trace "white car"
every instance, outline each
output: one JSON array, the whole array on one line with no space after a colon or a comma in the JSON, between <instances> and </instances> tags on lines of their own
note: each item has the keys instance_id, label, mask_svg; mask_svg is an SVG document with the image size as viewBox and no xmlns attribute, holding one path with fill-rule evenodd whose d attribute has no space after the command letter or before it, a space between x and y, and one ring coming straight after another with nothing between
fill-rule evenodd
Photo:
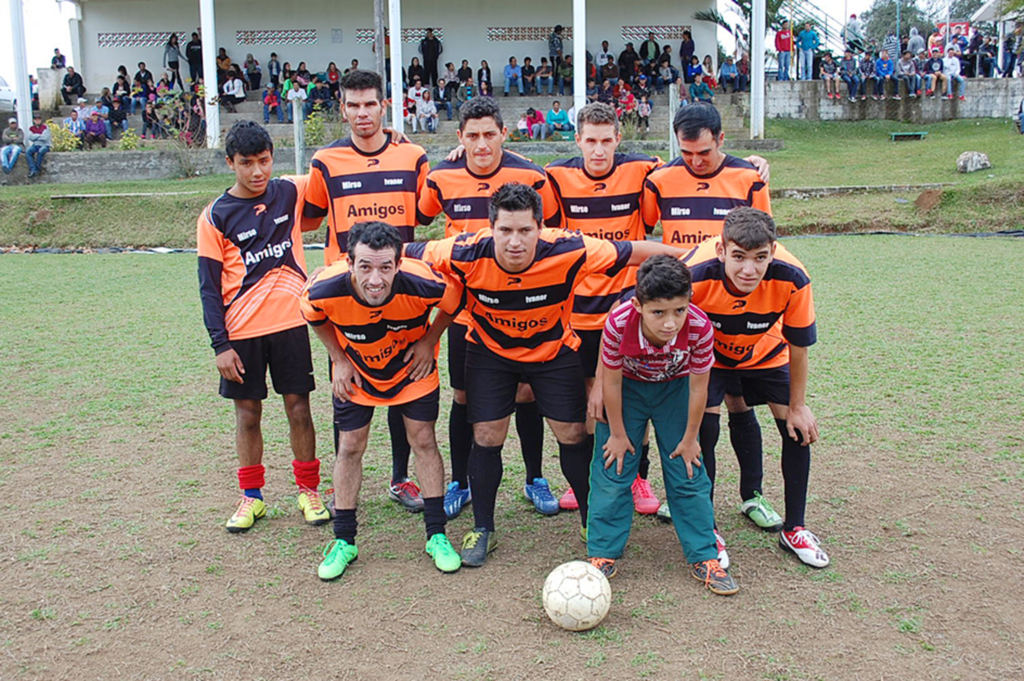
<instances>
[{"instance_id":1,"label":"white car","mask_svg":"<svg viewBox=\"0 0 1024 681\"><path fill-rule=\"evenodd\" d=\"M15 108L15 103L16 97L14 89L0 76L0 109L7 111L13 111Z\"/></svg>"}]
</instances>

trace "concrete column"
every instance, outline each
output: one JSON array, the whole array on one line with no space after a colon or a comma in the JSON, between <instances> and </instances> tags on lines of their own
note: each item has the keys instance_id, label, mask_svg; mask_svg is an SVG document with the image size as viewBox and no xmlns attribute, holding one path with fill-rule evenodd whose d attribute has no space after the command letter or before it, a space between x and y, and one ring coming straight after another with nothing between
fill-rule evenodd
<instances>
[{"instance_id":1,"label":"concrete column","mask_svg":"<svg viewBox=\"0 0 1024 681\"><path fill-rule=\"evenodd\" d=\"M305 131L304 108L304 101L295 98L291 103L292 109L294 144L294 150L295 154L294 158L296 175L301 175L308 172L305 155Z\"/></svg>"},{"instance_id":2,"label":"concrete column","mask_svg":"<svg viewBox=\"0 0 1024 681\"><path fill-rule=\"evenodd\" d=\"M82 42L81 31L82 9L79 2L75 1L71 3L73 10L73 15L69 19L69 32L71 44L71 52L69 65L74 66L77 72L83 75L84 80L84 63L82 55ZM94 89L94 92L98 93L102 87ZM89 83L86 83L86 87L89 88Z\"/></svg>"},{"instance_id":3,"label":"concrete column","mask_svg":"<svg viewBox=\"0 0 1024 681\"><path fill-rule=\"evenodd\" d=\"M12 47L14 52L15 68L14 84L17 101L17 115L19 127L27 133L32 123L31 110L31 88L28 73L23 6L22 0L9 0L12 36Z\"/></svg>"},{"instance_id":4,"label":"concrete column","mask_svg":"<svg viewBox=\"0 0 1024 681\"><path fill-rule=\"evenodd\" d=\"M764 135L765 101L765 70L764 66L765 58L766 8L765 0L753 0L752 11L751 43L750 47L751 77L750 93L751 101L750 126L750 139L762 139Z\"/></svg>"},{"instance_id":5,"label":"concrete column","mask_svg":"<svg viewBox=\"0 0 1024 681\"><path fill-rule=\"evenodd\" d=\"M221 129L219 104L217 102L218 95L216 57L218 52L216 35L215 16L215 0L200 0L200 25L203 54L203 69L205 109L207 129L207 145L210 149L221 147L220 137Z\"/></svg>"},{"instance_id":6,"label":"concrete column","mask_svg":"<svg viewBox=\"0 0 1024 681\"><path fill-rule=\"evenodd\" d=\"M392 91L392 129L399 133L404 132L404 125L403 106L404 96L402 88L402 59L401 10L401 0L388 0L389 8L389 26L391 42L391 70L390 79Z\"/></svg>"},{"instance_id":7,"label":"concrete column","mask_svg":"<svg viewBox=\"0 0 1024 681\"><path fill-rule=\"evenodd\" d=\"M586 12L586 0L573 0L573 56L574 60L573 91L573 104L577 116L586 103L587 68L586 55L586 39L587 35ZM577 121L573 120L571 125L576 126Z\"/></svg>"}]
</instances>

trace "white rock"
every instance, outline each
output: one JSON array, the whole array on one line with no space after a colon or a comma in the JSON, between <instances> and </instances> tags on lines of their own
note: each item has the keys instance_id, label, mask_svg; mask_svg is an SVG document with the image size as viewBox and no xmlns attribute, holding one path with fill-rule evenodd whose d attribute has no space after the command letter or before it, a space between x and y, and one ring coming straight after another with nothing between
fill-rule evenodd
<instances>
[{"instance_id":1,"label":"white rock","mask_svg":"<svg viewBox=\"0 0 1024 681\"><path fill-rule=\"evenodd\" d=\"M966 151L959 156L956 162L958 172L963 173L969 173L984 169L991 168L991 164L987 155L983 153L974 151Z\"/></svg>"}]
</instances>

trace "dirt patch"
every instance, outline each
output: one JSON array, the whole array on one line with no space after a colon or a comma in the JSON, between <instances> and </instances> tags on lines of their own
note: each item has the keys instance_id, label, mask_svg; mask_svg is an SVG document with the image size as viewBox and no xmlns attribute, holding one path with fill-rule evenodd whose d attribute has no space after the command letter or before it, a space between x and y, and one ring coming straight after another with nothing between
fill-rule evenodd
<instances>
[{"instance_id":1,"label":"dirt patch","mask_svg":"<svg viewBox=\"0 0 1024 681\"><path fill-rule=\"evenodd\" d=\"M938 206L941 201L943 191L934 189L922 192L914 202L919 211L926 213Z\"/></svg>"}]
</instances>

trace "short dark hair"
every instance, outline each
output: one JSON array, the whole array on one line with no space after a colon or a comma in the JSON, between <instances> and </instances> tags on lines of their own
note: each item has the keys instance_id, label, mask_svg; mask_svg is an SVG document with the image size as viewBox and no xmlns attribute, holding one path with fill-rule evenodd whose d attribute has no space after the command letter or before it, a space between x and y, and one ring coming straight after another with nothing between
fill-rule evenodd
<instances>
[{"instance_id":1,"label":"short dark hair","mask_svg":"<svg viewBox=\"0 0 1024 681\"><path fill-rule=\"evenodd\" d=\"M618 132L620 128L619 120L614 109L610 105L600 102L593 102L584 106L577 115L577 130L581 132L585 124L589 123L595 125L610 124L614 125L615 131Z\"/></svg>"},{"instance_id":2,"label":"short dark hair","mask_svg":"<svg viewBox=\"0 0 1024 681\"><path fill-rule=\"evenodd\" d=\"M714 138L718 138L722 130L721 116L715 107L706 103L696 103L689 106L683 107L678 110L673 121L673 131L685 140L692 141L699 138L703 130L709 130Z\"/></svg>"},{"instance_id":3,"label":"short dark hair","mask_svg":"<svg viewBox=\"0 0 1024 681\"><path fill-rule=\"evenodd\" d=\"M678 297L690 297L692 278L689 268L676 257L666 254L659 254L649 258L642 263L637 272L637 281L635 291L638 302L642 304L657 300L665 300Z\"/></svg>"},{"instance_id":4,"label":"short dark hair","mask_svg":"<svg viewBox=\"0 0 1024 681\"><path fill-rule=\"evenodd\" d=\"M232 160L236 155L249 156L254 156L266 151L273 153L274 148L272 138L264 127L252 120L241 120L234 123L227 134L225 141L225 155Z\"/></svg>"},{"instance_id":5,"label":"short dark hair","mask_svg":"<svg viewBox=\"0 0 1024 681\"><path fill-rule=\"evenodd\" d=\"M750 250L774 243L777 239L777 232L776 225L771 215L763 211L750 207L738 207L728 213L724 222L722 238L723 245L727 245L730 241L745 250Z\"/></svg>"},{"instance_id":6,"label":"short dark hair","mask_svg":"<svg viewBox=\"0 0 1024 681\"><path fill-rule=\"evenodd\" d=\"M348 252L350 257L358 244L364 244L370 249L376 251L390 249L395 250L395 261L397 262L402 253L403 247L403 242L400 234L394 226L381 221L367 221L356 223L350 228L347 240Z\"/></svg>"},{"instance_id":7,"label":"short dark hair","mask_svg":"<svg viewBox=\"0 0 1024 681\"><path fill-rule=\"evenodd\" d=\"M378 101L383 101L384 95L383 81L380 75L374 71L362 69L356 69L344 76L341 82L341 89L344 91L353 91L376 90Z\"/></svg>"},{"instance_id":8,"label":"short dark hair","mask_svg":"<svg viewBox=\"0 0 1024 681\"><path fill-rule=\"evenodd\" d=\"M481 97L471 99L460 108L459 115L459 130L462 131L469 120L483 119L489 117L493 118L499 129L504 127L500 109L494 99L489 97Z\"/></svg>"},{"instance_id":9,"label":"short dark hair","mask_svg":"<svg viewBox=\"0 0 1024 681\"><path fill-rule=\"evenodd\" d=\"M541 223L543 216L543 210L542 199L538 192L531 186L515 182L510 182L502 185L491 197L489 208L489 221L492 228L495 224L499 211L513 212L530 211L535 221Z\"/></svg>"}]
</instances>

